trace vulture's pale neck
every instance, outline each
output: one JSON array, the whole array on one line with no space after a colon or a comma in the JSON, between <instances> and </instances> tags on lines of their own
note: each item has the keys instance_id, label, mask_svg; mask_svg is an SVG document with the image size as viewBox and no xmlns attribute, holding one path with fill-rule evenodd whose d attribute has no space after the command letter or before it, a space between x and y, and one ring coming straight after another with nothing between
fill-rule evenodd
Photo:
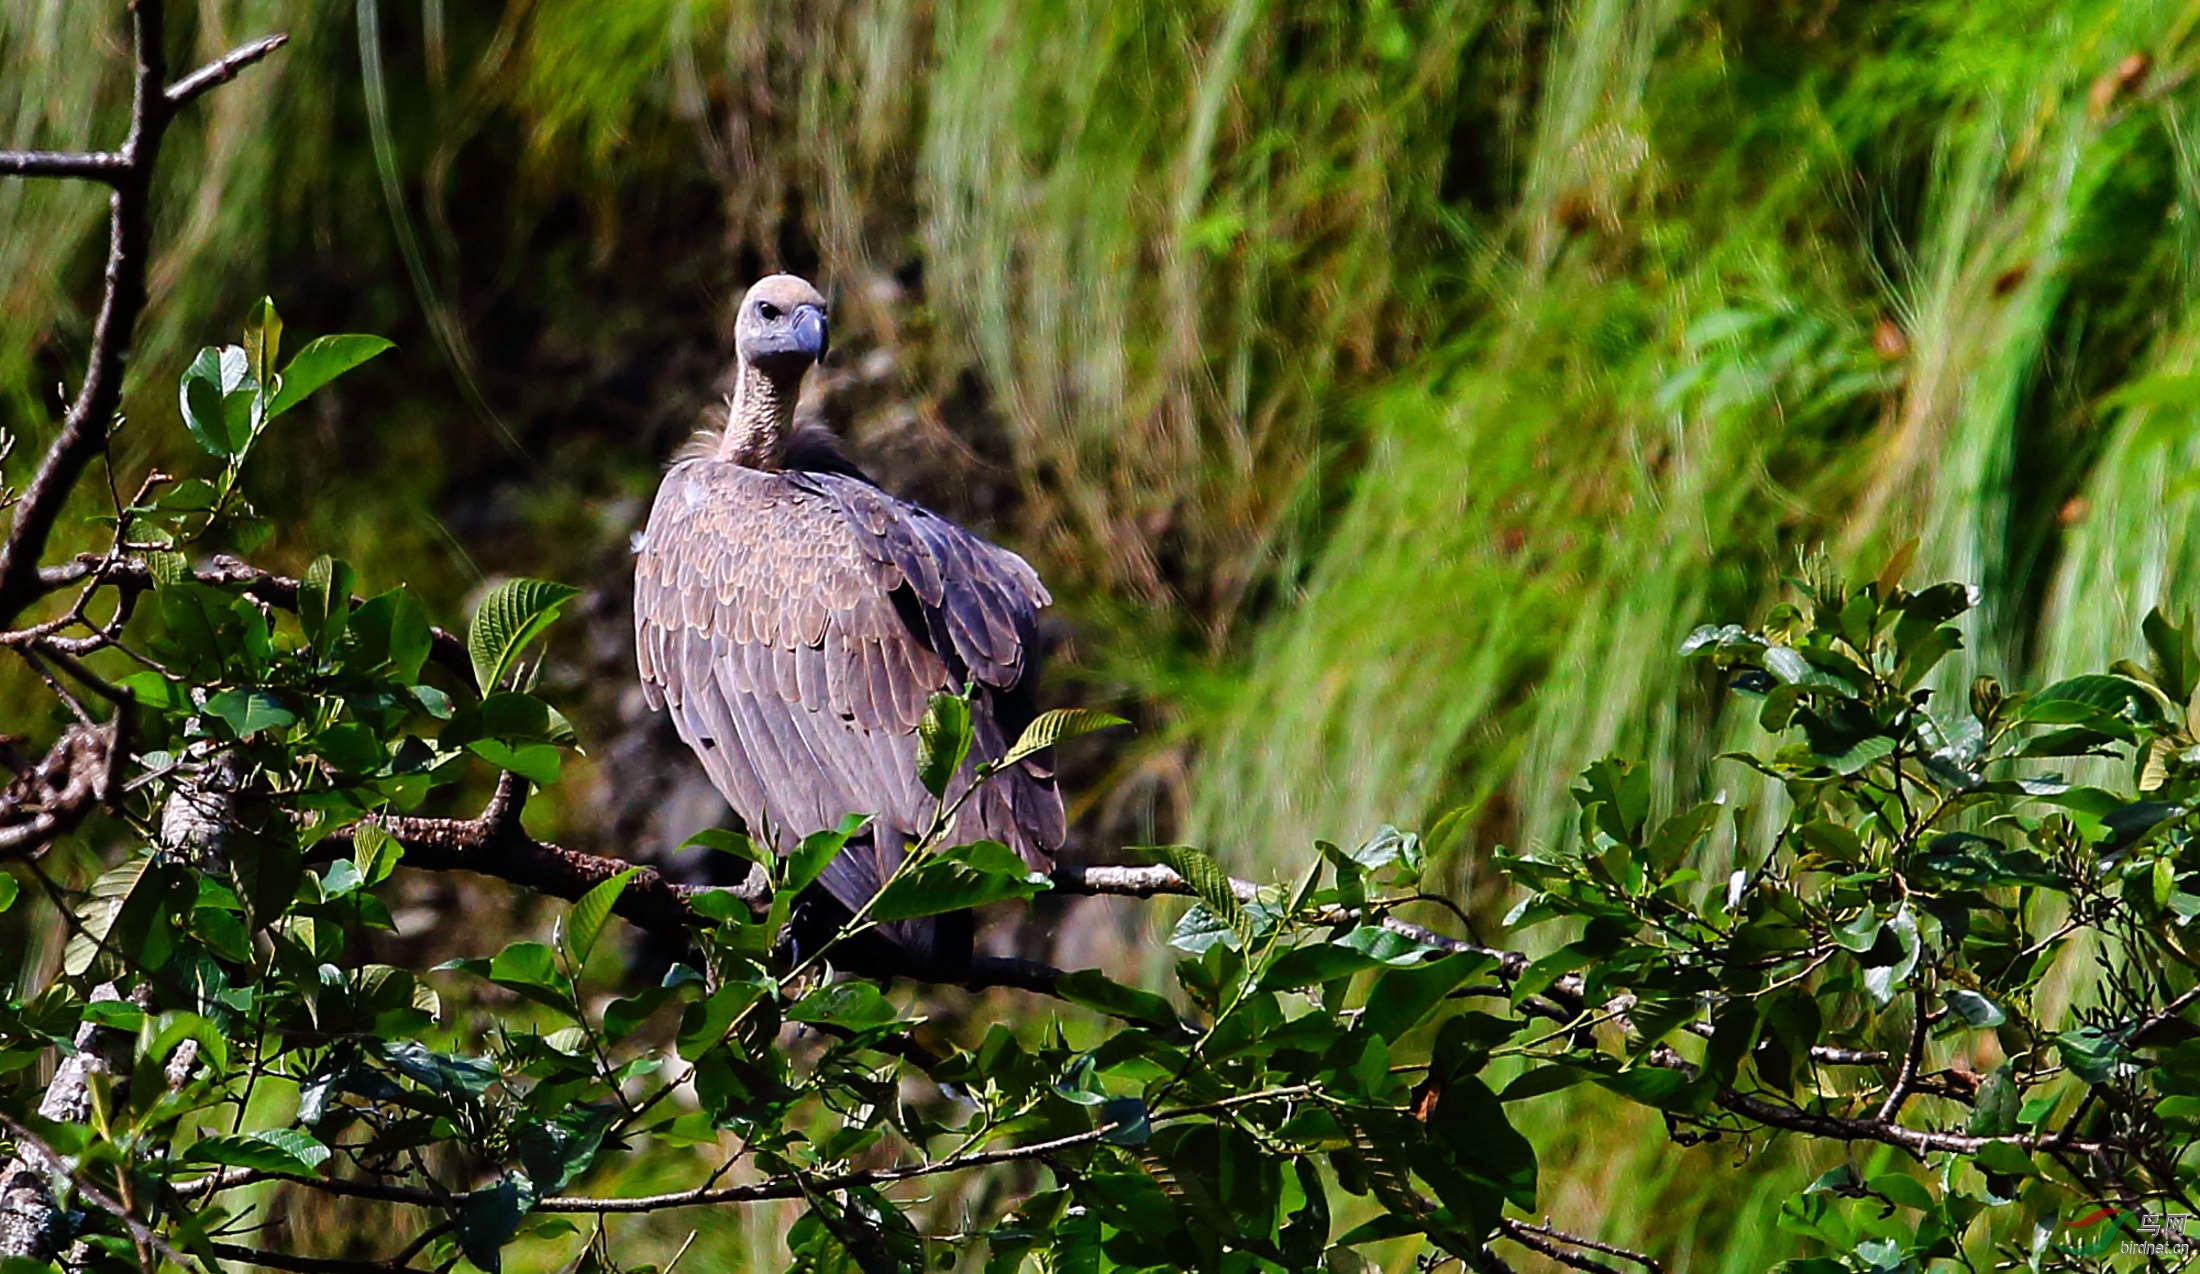
<instances>
[{"instance_id":1,"label":"vulture's pale neck","mask_svg":"<svg viewBox=\"0 0 2200 1274\"><path fill-rule=\"evenodd\" d=\"M741 366L735 392L729 402L729 415L717 454L718 460L766 471L776 471L782 467L800 385L799 372L787 384L745 361Z\"/></svg>"}]
</instances>

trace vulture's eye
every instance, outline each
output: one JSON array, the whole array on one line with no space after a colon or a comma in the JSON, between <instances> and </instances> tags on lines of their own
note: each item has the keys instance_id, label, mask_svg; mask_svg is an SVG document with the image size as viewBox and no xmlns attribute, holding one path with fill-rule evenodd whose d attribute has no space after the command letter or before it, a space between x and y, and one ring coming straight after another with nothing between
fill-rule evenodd
<instances>
[{"instance_id":1,"label":"vulture's eye","mask_svg":"<svg viewBox=\"0 0 2200 1274\"><path fill-rule=\"evenodd\" d=\"M777 319L780 315L780 309L768 302L759 301L757 309L760 317L768 321Z\"/></svg>"}]
</instances>

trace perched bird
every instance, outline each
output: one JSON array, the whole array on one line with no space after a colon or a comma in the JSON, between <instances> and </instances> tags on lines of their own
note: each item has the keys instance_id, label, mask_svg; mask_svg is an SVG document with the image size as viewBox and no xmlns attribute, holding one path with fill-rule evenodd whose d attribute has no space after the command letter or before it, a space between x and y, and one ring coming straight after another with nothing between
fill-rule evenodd
<instances>
[{"instance_id":1,"label":"perched bird","mask_svg":"<svg viewBox=\"0 0 2200 1274\"><path fill-rule=\"evenodd\" d=\"M976 762L997 760L1031 720L1040 662L1034 619L1050 596L1026 561L927 510L883 492L840 454L823 429L793 427L802 378L828 350L827 303L806 280L774 274L745 294L736 319L737 381L723 431L701 431L666 473L636 551L634 610L639 671L652 707L668 708L678 732L756 841L785 854L807 833L834 827L849 813L873 816L866 830L828 865L792 928L796 946L844 920L876 893L930 823L939 805L916 776L916 732L934 694L975 687L973 749L946 793L950 802L970 785ZM1050 772L1035 758L997 774L961 806L949 843L992 838L1008 845L1036 870L1048 869L1064 835L1064 808ZM967 913L887 925L866 962L950 976L970 960L971 926Z\"/></svg>"}]
</instances>

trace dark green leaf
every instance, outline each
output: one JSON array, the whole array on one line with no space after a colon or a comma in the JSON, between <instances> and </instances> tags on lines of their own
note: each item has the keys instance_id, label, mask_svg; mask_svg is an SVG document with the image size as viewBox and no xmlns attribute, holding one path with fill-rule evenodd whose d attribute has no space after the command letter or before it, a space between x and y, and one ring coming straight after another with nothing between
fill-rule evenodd
<instances>
[{"instance_id":1,"label":"dark green leaf","mask_svg":"<svg viewBox=\"0 0 2200 1274\"><path fill-rule=\"evenodd\" d=\"M585 965L604 925L637 869L628 868L590 888L572 907L568 920L566 938L576 967Z\"/></svg>"},{"instance_id":2,"label":"dark green leaf","mask_svg":"<svg viewBox=\"0 0 2200 1274\"><path fill-rule=\"evenodd\" d=\"M915 763L919 780L934 797L944 798L949 783L962 765L971 745L973 730L969 704L959 695L940 693L934 695L919 725Z\"/></svg>"},{"instance_id":3,"label":"dark green leaf","mask_svg":"<svg viewBox=\"0 0 2200 1274\"><path fill-rule=\"evenodd\" d=\"M813 833L805 837L794 851L788 854L784 863L781 887L792 894L809 887L832 859L869 820L864 816L852 815L845 816L839 828Z\"/></svg>"},{"instance_id":4,"label":"dark green leaf","mask_svg":"<svg viewBox=\"0 0 2200 1274\"><path fill-rule=\"evenodd\" d=\"M281 371L279 386L267 410L267 419L271 420L289 410L325 384L362 363L393 347L391 342L377 336L350 334L332 334L316 338L301 349Z\"/></svg>"},{"instance_id":5,"label":"dark green leaf","mask_svg":"<svg viewBox=\"0 0 2200 1274\"><path fill-rule=\"evenodd\" d=\"M1067 971L1056 982L1055 991L1061 998L1116 1018L1169 1031L1180 1029L1177 1014L1167 1000L1157 994L1118 983L1096 969Z\"/></svg>"},{"instance_id":6,"label":"dark green leaf","mask_svg":"<svg viewBox=\"0 0 2200 1274\"><path fill-rule=\"evenodd\" d=\"M1002 757L999 764L1003 769L1062 741L1107 728L1130 724L1127 720L1107 713L1081 708L1052 709L1041 714L1027 726L1017 741Z\"/></svg>"},{"instance_id":7,"label":"dark green leaf","mask_svg":"<svg viewBox=\"0 0 2200 1274\"><path fill-rule=\"evenodd\" d=\"M1987 997L1973 990L1957 987L1942 990L1942 997L1947 1006L1971 1026L1977 1028L1988 1028L2000 1025L2007 1018L2002 1009Z\"/></svg>"},{"instance_id":8,"label":"dark green leaf","mask_svg":"<svg viewBox=\"0 0 2200 1274\"><path fill-rule=\"evenodd\" d=\"M236 1136L205 1137L193 1145L189 1158L193 1161L307 1177L313 1176L332 1154L328 1147L306 1132L294 1129L269 1129Z\"/></svg>"},{"instance_id":9,"label":"dark green leaf","mask_svg":"<svg viewBox=\"0 0 2200 1274\"><path fill-rule=\"evenodd\" d=\"M242 738L262 730L283 728L295 723L296 717L274 692L262 689L240 687L224 690L209 697L205 704L206 711L222 719L238 737Z\"/></svg>"},{"instance_id":10,"label":"dark green leaf","mask_svg":"<svg viewBox=\"0 0 2200 1274\"><path fill-rule=\"evenodd\" d=\"M1028 898L1050 887L1045 877L1035 875L1016 852L996 841L980 841L935 852L888 884L875 899L871 913L874 920L889 922L952 912L1013 898Z\"/></svg>"},{"instance_id":11,"label":"dark green leaf","mask_svg":"<svg viewBox=\"0 0 2200 1274\"><path fill-rule=\"evenodd\" d=\"M1207 851L1186 845L1140 846L1141 851L1152 856L1184 880L1205 909L1222 920L1243 939L1249 937L1250 927L1249 920L1228 875Z\"/></svg>"},{"instance_id":12,"label":"dark green leaf","mask_svg":"<svg viewBox=\"0 0 2200 1274\"><path fill-rule=\"evenodd\" d=\"M1096 1117L1096 1126L1104 1128L1103 1139L1112 1144L1126 1146L1140 1146L1146 1144L1152 1133L1146 1102L1137 1097L1121 1097L1108 1100L1099 1107Z\"/></svg>"},{"instance_id":13,"label":"dark green leaf","mask_svg":"<svg viewBox=\"0 0 2200 1274\"><path fill-rule=\"evenodd\" d=\"M535 1188L524 1177L508 1177L491 1187L474 1191L453 1214L454 1234L459 1247L468 1260L491 1274L501 1274L501 1252L514 1236L536 1196Z\"/></svg>"},{"instance_id":14,"label":"dark green leaf","mask_svg":"<svg viewBox=\"0 0 2200 1274\"><path fill-rule=\"evenodd\" d=\"M896 1020L900 1014L873 985L863 982L841 982L814 990L788 1009L785 1016L787 1021L817 1024L832 1024L859 1031L885 1025Z\"/></svg>"},{"instance_id":15,"label":"dark green leaf","mask_svg":"<svg viewBox=\"0 0 2200 1274\"><path fill-rule=\"evenodd\" d=\"M486 695L497 690L526 647L555 621L562 606L580 591L568 585L535 579L519 578L503 581L491 589L476 608L468 634L468 649L479 689Z\"/></svg>"}]
</instances>

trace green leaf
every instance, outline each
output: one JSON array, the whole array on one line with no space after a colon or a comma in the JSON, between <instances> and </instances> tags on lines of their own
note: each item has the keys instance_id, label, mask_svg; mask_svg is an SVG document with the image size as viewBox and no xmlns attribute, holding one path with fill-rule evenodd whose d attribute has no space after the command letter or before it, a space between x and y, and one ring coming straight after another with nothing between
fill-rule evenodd
<instances>
[{"instance_id":1,"label":"green leaf","mask_svg":"<svg viewBox=\"0 0 2200 1274\"><path fill-rule=\"evenodd\" d=\"M1180 917L1168 940L1170 946L1194 955L1201 955L1218 943L1235 943L1238 937L1227 921L1200 905L1195 904Z\"/></svg>"},{"instance_id":2,"label":"green leaf","mask_svg":"<svg viewBox=\"0 0 2200 1274\"><path fill-rule=\"evenodd\" d=\"M940 693L933 695L919 726L915 761L918 777L928 792L937 798L944 798L949 782L959 770L971 746L973 731L969 702L958 695Z\"/></svg>"},{"instance_id":3,"label":"green leaf","mask_svg":"<svg viewBox=\"0 0 2200 1274\"><path fill-rule=\"evenodd\" d=\"M350 567L323 554L314 560L301 578L298 599L298 614L308 642L316 653L324 658L332 652L343 633L349 615L354 577Z\"/></svg>"},{"instance_id":4,"label":"green leaf","mask_svg":"<svg viewBox=\"0 0 2200 1274\"><path fill-rule=\"evenodd\" d=\"M2153 658L2153 673L2159 687L2174 703L2190 703L2200 689L2200 648L2196 648L2192 631L2178 627L2158 606L2149 612L2141 627Z\"/></svg>"},{"instance_id":5,"label":"green leaf","mask_svg":"<svg viewBox=\"0 0 2200 1274\"><path fill-rule=\"evenodd\" d=\"M786 856L781 887L791 893L803 890L813 883L832 859L869 820L866 816L852 815L845 816L838 829L816 832L804 837L797 848Z\"/></svg>"},{"instance_id":6,"label":"green leaf","mask_svg":"<svg viewBox=\"0 0 2200 1274\"><path fill-rule=\"evenodd\" d=\"M375 335L335 334L316 338L301 349L282 370L278 387L266 411L266 419L271 420L289 410L331 380L393 347L391 342Z\"/></svg>"},{"instance_id":7,"label":"green leaf","mask_svg":"<svg viewBox=\"0 0 2200 1274\"><path fill-rule=\"evenodd\" d=\"M2057 682L2027 697L2019 712L2019 719L2035 723L2087 724L2099 714L2151 723L2162 720L2161 704L2147 688L2125 677L2106 674L2087 674Z\"/></svg>"},{"instance_id":8,"label":"green leaf","mask_svg":"<svg viewBox=\"0 0 2200 1274\"><path fill-rule=\"evenodd\" d=\"M1901 1172L1891 1172L1872 1178L1865 1188L1897 1205L1931 1213L1936 1205L1929 1190L1915 1178Z\"/></svg>"},{"instance_id":9,"label":"green leaf","mask_svg":"<svg viewBox=\"0 0 2200 1274\"><path fill-rule=\"evenodd\" d=\"M137 706L165 715L180 716L190 715L194 710L184 685L155 670L145 669L122 678L117 684L131 692Z\"/></svg>"},{"instance_id":10,"label":"green leaf","mask_svg":"<svg viewBox=\"0 0 2200 1274\"><path fill-rule=\"evenodd\" d=\"M565 1187L591 1165L611 1124L611 1113L601 1107L583 1106L561 1110L548 1119L526 1119L516 1122L511 1133L512 1143L530 1182L539 1184L539 1188L552 1191Z\"/></svg>"},{"instance_id":11,"label":"green leaf","mask_svg":"<svg viewBox=\"0 0 2200 1274\"><path fill-rule=\"evenodd\" d=\"M1421 1021L1435 1005L1472 975L1495 966L1493 958L1474 952L1457 952L1411 968L1395 969L1382 975L1370 990L1362 1023L1369 1032L1394 1041Z\"/></svg>"},{"instance_id":12,"label":"green leaf","mask_svg":"<svg viewBox=\"0 0 2200 1274\"><path fill-rule=\"evenodd\" d=\"M526 647L555 621L563 604L578 594L579 590L565 584L526 578L505 580L490 590L477 607L468 632L468 650L479 688L485 696L496 690Z\"/></svg>"},{"instance_id":13,"label":"green leaf","mask_svg":"<svg viewBox=\"0 0 2200 1274\"><path fill-rule=\"evenodd\" d=\"M2022 1090L2014 1078L2012 1065L2005 1060L1990 1073L1980 1087L1966 1130L1973 1135L1998 1137L2012 1135L2018 1131L2021 1106Z\"/></svg>"},{"instance_id":14,"label":"green leaf","mask_svg":"<svg viewBox=\"0 0 2200 1274\"><path fill-rule=\"evenodd\" d=\"M219 1136L202 1139L193 1146L188 1156L190 1161L253 1169L289 1175L311 1177L331 1156L330 1149L308 1133L294 1129L269 1129L236 1136Z\"/></svg>"},{"instance_id":15,"label":"green leaf","mask_svg":"<svg viewBox=\"0 0 2200 1274\"><path fill-rule=\"evenodd\" d=\"M1028 898L1050 887L1046 879L1035 875L1016 852L997 841L984 840L937 851L887 885L876 898L870 915L880 923L954 912L1012 898Z\"/></svg>"},{"instance_id":16,"label":"green leaf","mask_svg":"<svg viewBox=\"0 0 2200 1274\"><path fill-rule=\"evenodd\" d=\"M1115 1018L1171 1032L1180 1030L1179 1018L1173 1007L1163 996L1117 982L1095 968L1065 972L1055 983L1055 993L1061 998Z\"/></svg>"},{"instance_id":17,"label":"green leaf","mask_svg":"<svg viewBox=\"0 0 2200 1274\"><path fill-rule=\"evenodd\" d=\"M1130 1096L1110 1099L1102 1104L1096 1113L1096 1126L1104 1128L1102 1139L1111 1144L1126 1146L1142 1146L1151 1138L1152 1132L1147 1103L1139 1097Z\"/></svg>"},{"instance_id":18,"label":"green leaf","mask_svg":"<svg viewBox=\"0 0 2200 1274\"><path fill-rule=\"evenodd\" d=\"M1129 725L1128 720L1104 712L1081 708L1052 709L1041 714L1027 726L1018 740L1000 759L999 766L1005 768L1065 740L1116 726Z\"/></svg>"},{"instance_id":19,"label":"green leaf","mask_svg":"<svg viewBox=\"0 0 2200 1274\"><path fill-rule=\"evenodd\" d=\"M205 347L186 370L179 385L180 401L186 428L208 453L231 460L246 450L255 430L260 400L257 386L249 374L249 361L242 346Z\"/></svg>"},{"instance_id":20,"label":"green leaf","mask_svg":"<svg viewBox=\"0 0 2200 1274\"><path fill-rule=\"evenodd\" d=\"M459 1248L468 1260L491 1274L501 1274L501 1252L515 1235L536 1197L535 1188L524 1176L508 1176L493 1187L473 1191L453 1214L454 1235Z\"/></svg>"},{"instance_id":21,"label":"green leaf","mask_svg":"<svg viewBox=\"0 0 2200 1274\"><path fill-rule=\"evenodd\" d=\"M467 749L496 767L517 774L538 786L548 787L557 781L562 762L562 755L554 745L543 743L509 744L497 739L478 739L466 744Z\"/></svg>"},{"instance_id":22,"label":"green leaf","mask_svg":"<svg viewBox=\"0 0 2200 1274\"><path fill-rule=\"evenodd\" d=\"M2061 1033L2056 1039L2058 1050L2066 1066L2087 1084L2106 1084L2124 1061L2123 1039L2117 1034L2097 1027L2089 1026Z\"/></svg>"},{"instance_id":23,"label":"green leaf","mask_svg":"<svg viewBox=\"0 0 2200 1274\"><path fill-rule=\"evenodd\" d=\"M260 386L274 385L283 325L271 299L263 296L248 316L243 335L243 344L251 377Z\"/></svg>"},{"instance_id":24,"label":"green leaf","mask_svg":"<svg viewBox=\"0 0 2200 1274\"><path fill-rule=\"evenodd\" d=\"M365 887L372 887L387 879L403 856L403 846L383 828L373 823L361 822L353 828L354 862Z\"/></svg>"},{"instance_id":25,"label":"green leaf","mask_svg":"<svg viewBox=\"0 0 2200 1274\"><path fill-rule=\"evenodd\" d=\"M723 828L707 828L692 835L682 843L682 848L697 846L728 854L741 859L769 867L772 857L748 835Z\"/></svg>"},{"instance_id":26,"label":"green leaf","mask_svg":"<svg viewBox=\"0 0 2200 1274\"><path fill-rule=\"evenodd\" d=\"M585 965L605 923L637 869L628 868L590 888L573 906L569 915L566 934L568 947L577 968Z\"/></svg>"},{"instance_id":27,"label":"green leaf","mask_svg":"<svg viewBox=\"0 0 2200 1274\"><path fill-rule=\"evenodd\" d=\"M1947 1006L1971 1026L1977 1028L1988 1028L2000 1025L2006 1018L2004 1011L1990 999L1976 991L1965 988L1943 989L1942 997Z\"/></svg>"},{"instance_id":28,"label":"green leaf","mask_svg":"<svg viewBox=\"0 0 2200 1274\"><path fill-rule=\"evenodd\" d=\"M1536 1202L1537 1163L1532 1145L1509 1122L1502 1102L1477 1075L1456 1071L1442 1077L1435 1104L1428 1118L1428 1144L1472 1181L1492 1188L1519 1209L1532 1211Z\"/></svg>"},{"instance_id":29,"label":"green leaf","mask_svg":"<svg viewBox=\"0 0 2200 1274\"><path fill-rule=\"evenodd\" d=\"M1212 914L1220 918L1245 941L1250 940L1250 920L1226 872L1207 851L1186 845L1138 846L1138 851L1152 856L1184 880L1204 907Z\"/></svg>"},{"instance_id":30,"label":"green leaf","mask_svg":"<svg viewBox=\"0 0 2200 1274\"><path fill-rule=\"evenodd\" d=\"M865 982L840 982L814 990L787 1010L784 1018L790 1022L837 1025L857 1032L882 1026L897 1020L899 1013L872 984Z\"/></svg>"},{"instance_id":31,"label":"green leaf","mask_svg":"<svg viewBox=\"0 0 2200 1274\"><path fill-rule=\"evenodd\" d=\"M296 717L273 692L265 689L233 687L209 697L205 704L206 711L222 719L240 739L262 730L283 728L295 723Z\"/></svg>"},{"instance_id":32,"label":"green leaf","mask_svg":"<svg viewBox=\"0 0 2200 1274\"><path fill-rule=\"evenodd\" d=\"M435 1052L416 1040L382 1041L377 1047L381 1055L401 1073L433 1091L447 1095L481 1096L502 1075L495 1064L487 1059Z\"/></svg>"},{"instance_id":33,"label":"green leaf","mask_svg":"<svg viewBox=\"0 0 2200 1274\"><path fill-rule=\"evenodd\" d=\"M187 374L180 387L181 412L188 432L209 454L225 458L233 454L222 418L222 400L218 385L212 380Z\"/></svg>"}]
</instances>

